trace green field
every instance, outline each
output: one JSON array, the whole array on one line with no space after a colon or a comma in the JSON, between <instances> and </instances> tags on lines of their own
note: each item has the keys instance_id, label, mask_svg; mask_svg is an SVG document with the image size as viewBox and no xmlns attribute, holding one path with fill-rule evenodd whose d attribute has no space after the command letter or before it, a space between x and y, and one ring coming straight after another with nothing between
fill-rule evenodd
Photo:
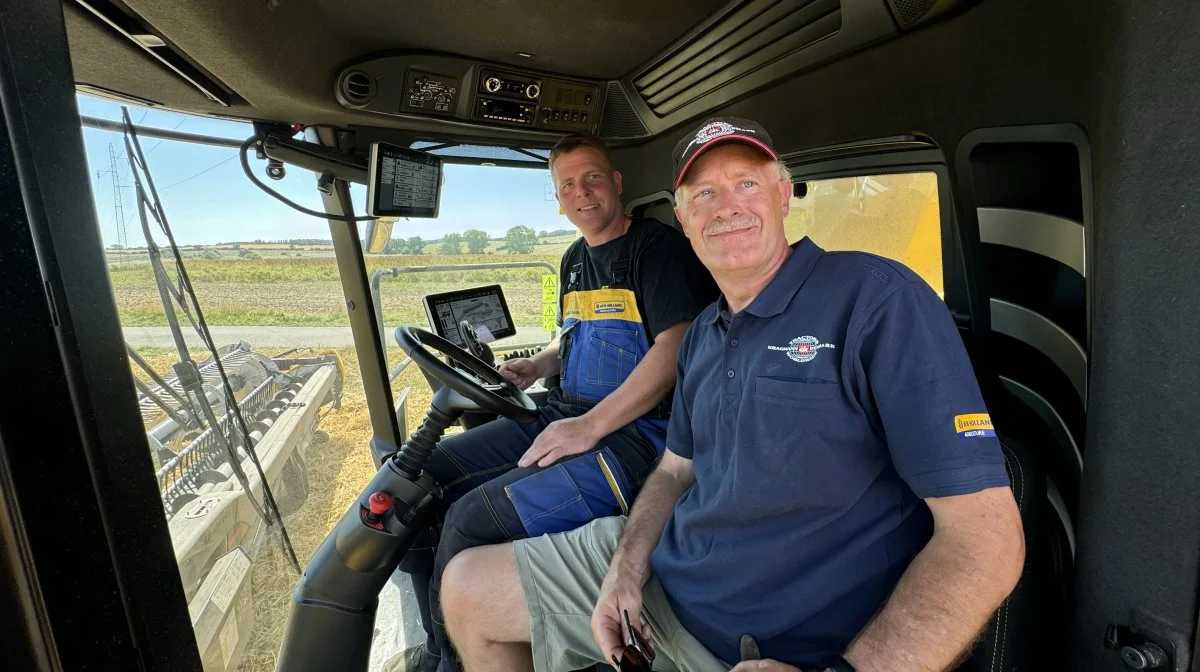
<instances>
[{"instance_id":1,"label":"green field","mask_svg":"<svg viewBox=\"0 0 1200 672\"><path fill-rule=\"evenodd\" d=\"M280 256L255 250L259 258L240 258L236 252L213 259L189 250L184 262L208 324L231 326L336 326L349 324L336 262L332 256ZM544 268L523 269L471 270L405 274L382 280L382 304L385 324L426 323L420 300L425 294L500 282L517 326L541 325L541 300L540 278ZM163 326L167 324L148 261L139 260L132 251L121 261L110 260L110 279L123 326ZM556 268L565 244L539 246L539 254L423 255L367 256L368 273L381 268L542 261ZM174 276L174 262L167 262L168 273ZM542 247L558 249L540 254Z\"/></svg>"}]
</instances>

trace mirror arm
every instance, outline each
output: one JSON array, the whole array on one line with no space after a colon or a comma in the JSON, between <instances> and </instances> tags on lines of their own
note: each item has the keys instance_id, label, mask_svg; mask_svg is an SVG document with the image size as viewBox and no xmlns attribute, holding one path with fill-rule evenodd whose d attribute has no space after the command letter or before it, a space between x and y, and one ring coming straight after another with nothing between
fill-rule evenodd
<instances>
[{"instance_id":1,"label":"mirror arm","mask_svg":"<svg viewBox=\"0 0 1200 672\"><path fill-rule=\"evenodd\" d=\"M318 173L331 173L334 177L355 183L366 185L368 181L367 160L308 142L267 134L262 146L267 157Z\"/></svg>"}]
</instances>

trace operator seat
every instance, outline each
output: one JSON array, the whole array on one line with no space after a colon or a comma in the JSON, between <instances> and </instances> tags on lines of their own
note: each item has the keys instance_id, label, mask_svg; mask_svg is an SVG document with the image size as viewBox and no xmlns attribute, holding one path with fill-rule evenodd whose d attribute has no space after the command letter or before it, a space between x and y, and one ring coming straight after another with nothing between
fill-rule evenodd
<instances>
[{"instance_id":1,"label":"operator seat","mask_svg":"<svg viewBox=\"0 0 1200 672\"><path fill-rule=\"evenodd\" d=\"M1016 587L989 621L978 642L966 660L956 668L956 672L1016 672L1049 669L1031 659L1034 624L1038 621L1036 612L1044 606L1039 598L1038 583L1033 580L1036 573L1047 571L1041 559L1047 557L1037 545L1038 539L1047 535L1038 533L1040 520L1037 512L1046 496L1045 478L1030 452L1010 437L998 432L1014 496L1020 512L1024 530L1026 551L1024 569ZM611 666L598 665L585 672L611 672ZM1063 580L1052 571L1049 580Z\"/></svg>"},{"instance_id":2,"label":"operator seat","mask_svg":"<svg viewBox=\"0 0 1200 672\"><path fill-rule=\"evenodd\" d=\"M1036 619L1036 610L1040 608L1035 589L1034 574L1042 570L1038 561L1043 555L1038 548L1040 519L1037 513L1046 496L1045 477L1030 452L1011 438L997 432L1004 454L1014 496L1020 512L1025 536L1025 562L1023 571L1016 587L989 621L979 641L967 660L956 669L962 672L1014 672L1043 668L1030 660L1032 629Z\"/></svg>"}]
</instances>

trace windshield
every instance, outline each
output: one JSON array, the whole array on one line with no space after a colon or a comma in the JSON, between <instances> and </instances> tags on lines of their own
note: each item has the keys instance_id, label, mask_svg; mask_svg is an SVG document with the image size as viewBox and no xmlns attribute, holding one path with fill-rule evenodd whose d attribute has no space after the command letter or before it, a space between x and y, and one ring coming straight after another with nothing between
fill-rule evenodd
<instances>
[{"instance_id":1,"label":"windshield","mask_svg":"<svg viewBox=\"0 0 1200 672\"><path fill-rule=\"evenodd\" d=\"M142 137L140 144L204 316L246 422L262 436L256 446L301 568L375 471L368 447L371 430L328 222L297 213L258 190L244 177L236 150ZM204 433L205 422L191 420L173 369L180 360L150 257L121 133L84 127L83 134L112 287L139 390L139 405L205 670L273 670L296 577L277 534L268 533L228 465L221 466L221 443ZM406 269L379 277L379 291L394 397L409 419L401 431L412 431L429 405L430 389L416 367L407 367L390 334L401 323L430 328L421 300L424 295L500 283L518 333L508 343L533 346L549 342L554 324L544 318L543 276L556 273L559 257L577 234L555 203L547 170L447 164L439 218L398 221L384 254L367 256L368 271ZM405 645L403 632L419 627L397 584L389 583L382 595L377 627L388 634L372 647L373 669ZM134 124L242 140L253 133L249 124L182 115L156 109L129 108ZM208 351L190 324L197 315L177 312L189 356L199 367L216 417L225 424L219 377ZM323 210L313 173L289 166L286 178L269 185L305 208ZM77 101L81 115L120 121L119 105L81 95ZM178 270L162 230L149 220L150 233L164 254L161 275L178 288ZM357 214L364 214L365 188L354 184L352 192ZM470 264L522 263L520 267L471 271ZM407 270L430 265L468 268L428 273ZM265 162L251 159L252 169L264 176Z\"/></svg>"}]
</instances>

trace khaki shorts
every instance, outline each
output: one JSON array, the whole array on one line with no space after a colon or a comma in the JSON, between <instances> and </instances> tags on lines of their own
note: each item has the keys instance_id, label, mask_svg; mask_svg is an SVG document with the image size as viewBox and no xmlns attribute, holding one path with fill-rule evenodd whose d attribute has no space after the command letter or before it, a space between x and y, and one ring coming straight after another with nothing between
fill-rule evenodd
<instances>
[{"instance_id":1,"label":"khaki shorts","mask_svg":"<svg viewBox=\"0 0 1200 672\"><path fill-rule=\"evenodd\" d=\"M531 638L534 664L536 672L566 672L588 668L598 663L612 664L599 649L591 630L591 616L612 557L623 531L626 517L616 516L596 520L576 530L514 541L517 566L531 617ZM643 589L643 619L652 629L655 651L654 669L666 672L724 672L732 668L717 658L680 625L656 577L651 577Z\"/></svg>"}]
</instances>

